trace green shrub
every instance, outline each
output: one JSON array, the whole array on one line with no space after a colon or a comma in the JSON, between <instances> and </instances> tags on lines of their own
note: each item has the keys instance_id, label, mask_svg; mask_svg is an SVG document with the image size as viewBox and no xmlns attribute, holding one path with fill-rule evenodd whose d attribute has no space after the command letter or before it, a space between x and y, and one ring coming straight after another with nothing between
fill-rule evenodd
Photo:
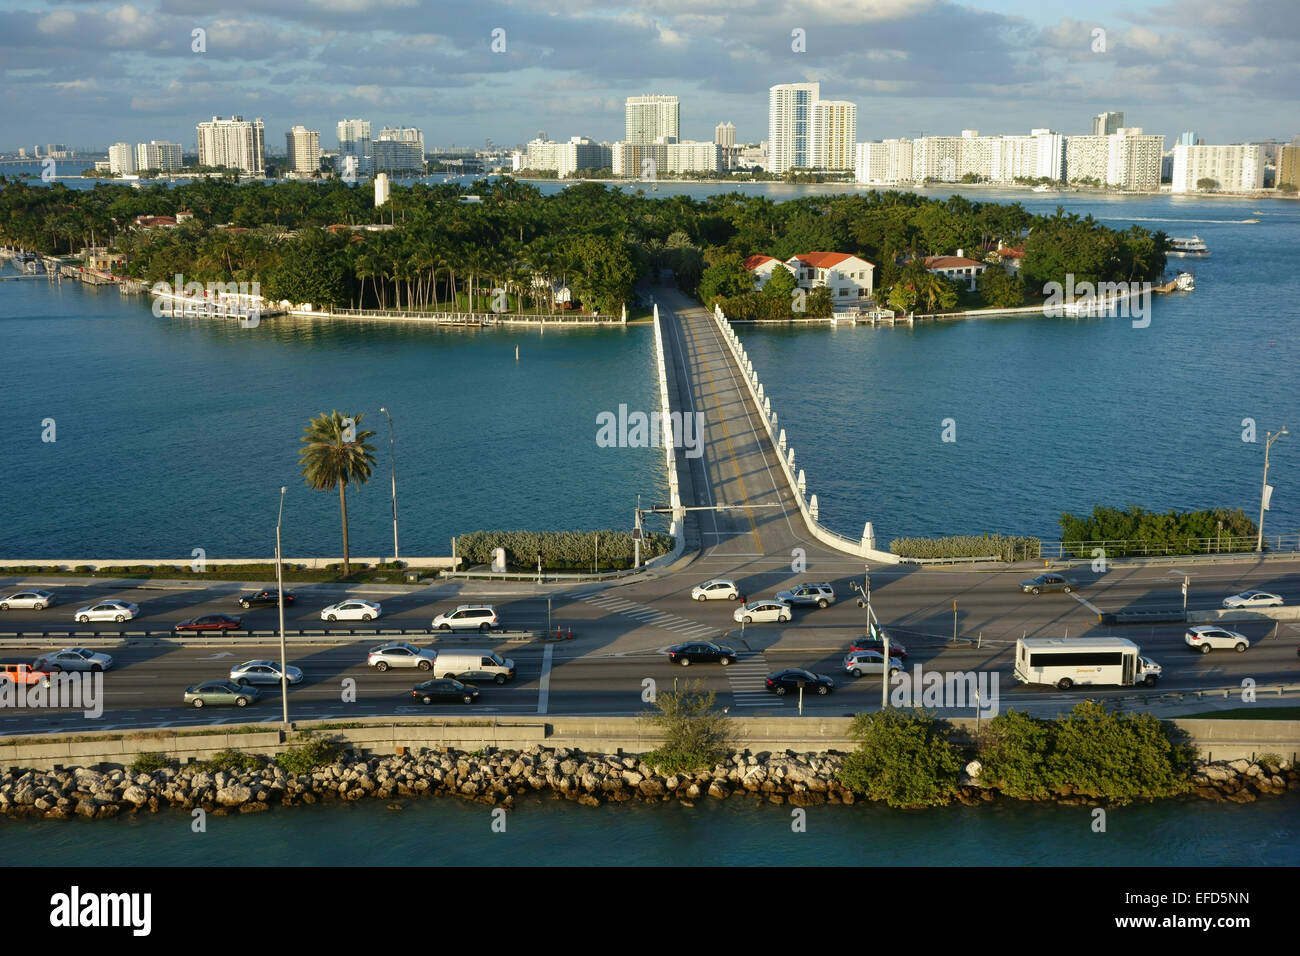
<instances>
[{"instance_id":1,"label":"green shrub","mask_svg":"<svg viewBox=\"0 0 1300 956\"><path fill-rule=\"evenodd\" d=\"M190 765L208 773L215 773L221 771L230 772L259 770L269 762L267 758L260 755L248 754L232 749L226 749L218 752L206 760Z\"/></svg>"},{"instance_id":2,"label":"green shrub","mask_svg":"<svg viewBox=\"0 0 1300 956\"><path fill-rule=\"evenodd\" d=\"M149 773L177 765L175 759L158 752L145 752L137 755L136 759L131 763L128 769L132 774Z\"/></svg>"},{"instance_id":3,"label":"green shrub","mask_svg":"<svg viewBox=\"0 0 1300 956\"><path fill-rule=\"evenodd\" d=\"M1045 760L1045 780L1052 790L1106 799L1118 805L1130 803L1135 799L1173 796L1188 790L1188 771L1195 755L1194 748L1171 741L1163 723L1148 713L1128 714L1108 713L1102 703L1085 701L1075 706L1071 714L1054 722Z\"/></svg>"},{"instance_id":4,"label":"green shrub","mask_svg":"<svg viewBox=\"0 0 1300 956\"><path fill-rule=\"evenodd\" d=\"M1041 555L1041 540L1034 537L995 535L955 536L935 538L898 538L891 541L889 551L900 556L922 559L934 559L968 557L994 557L1007 562L1036 559Z\"/></svg>"},{"instance_id":5,"label":"green shrub","mask_svg":"<svg viewBox=\"0 0 1300 956\"><path fill-rule=\"evenodd\" d=\"M985 724L978 742L977 759L982 763L978 781L983 785L994 787L1008 796L1025 799L1040 799L1050 795L1045 760L1049 750L1052 731L1051 723L1009 709Z\"/></svg>"},{"instance_id":6,"label":"green shrub","mask_svg":"<svg viewBox=\"0 0 1300 956\"><path fill-rule=\"evenodd\" d=\"M288 773L297 774L309 773L318 768L332 764L338 760L346 748L342 741L333 737L316 737L304 732L294 745L276 757L275 762Z\"/></svg>"},{"instance_id":7,"label":"green shrub","mask_svg":"<svg viewBox=\"0 0 1300 956\"><path fill-rule=\"evenodd\" d=\"M701 681L689 681L681 689L657 694L654 709L643 716L644 720L663 734L664 742L659 748L644 755L643 759L663 773L674 774L712 768L733 750L731 726L727 717L716 708L715 693L704 691Z\"/></svg>"},{"instance_id":8,"label":"green shrub","mask_svg":"<svg viewBox=\"0 0 1300 956\"><path fill-rule=\"evenodd\" d=\"M1255 762L1258 764L1274 768L1280 767L1282 763L1282 757L1278 754L1274 752L1268 752L1257 755Z\"/></svg>"},{"instance_id":9,"label":"green shrub","mask_svg":"<svg viewBox=\"0 0 1300 956\"><path fill-rule=\"evenodd\" d=\"M1094 542L1106 542L1105 550L1108 557L1150 553L1189 554L1223 551L1253 551L1258 531L1257 524L1239 509L1207 509L1192 511L1149 512L1136 505L1121 509L1095 505L1091 516L1080 518L1064 512L1058 520L1062 530L1062 540L1070 551L1080 557L1093 557L1091 549ZM1116 542L1128 542L1122 546Z\"/></svg>"},{"instance_id":10,"label":"green shrub","mask_svg":"<svg viewBox=\"0 0 1300 956\"><path fill-rule=\"evenodd\" d=\"M634 559L634 544L631 532L610 530L579 532L519 531L475 531L457 537L456 553L468 564L490 564L495 548L505 548L508 563L516 568L536 569L536 555L541 552L543 569L591 569L598 557L600 568L630 567ZM641 559L645 561L671 551L674 543L671 535L645 531L641 548Z\"/></svg>"},{"instance_id":11,"label":"green shrub","mask_svg":"<svg viewBox=\"0 0 1300 956\"><path fill-rule=\"evenodd\" d=\"M947 725L923 711L888 710L882 713L855 715L850 734L859 741L859 748L844 759L838 778L845 786L874 800L883 801L892 807L915 808L947 803L957 792L957 778L963 766L960 750L947 738Z\"/></svg>"}]
</instances>

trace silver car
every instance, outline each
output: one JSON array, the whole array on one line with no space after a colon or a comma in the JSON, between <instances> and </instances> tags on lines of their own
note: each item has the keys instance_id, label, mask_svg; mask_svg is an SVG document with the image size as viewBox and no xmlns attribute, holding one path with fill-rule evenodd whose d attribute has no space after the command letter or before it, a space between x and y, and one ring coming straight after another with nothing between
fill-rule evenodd
<instances>
[{"instance_id":1,"label":"silver car","mask_svg":"<svg viewBox=\"0 0 1300 956\"><path fill-rule=\"evenodd\" d=\"M35 670L56 672L63 671L86 671L97 672L109 670L113 665L113 658L106 654L79 647L70 647L38 657L32 666Z\"/></svg>"},{"instance_id":2,"label":"silver car","mask_svg":"<svg viewBox=\"0 0 1300 956\"><path fill-rule=\"evenodd\" d=\"M281 670L279 662L267 660L255 660L233 666L230 671L230 679L240 685L259 684L277 685L281 683ZM301 669L289 664L285 670L288 684L295 685L301 683L304 675Z\"/></svg>"},{"instance_id":3,"label":"silver car","mask_svg":"<svg viewBox=\"0 0 1300 956\"><path fill-rule=\"evenodd\" d=\"M810 606L814 605L820 608L824 608L835 601L835 595L832 586L826 583L812 583L800 585L790 590L776 592L776 598L788 604Z\"/></svg>"},{"instance_id":4,"label":"silver car","mask_svg":"<svg viewBox=\"0 0 1300 956\"><path fill-rule=\"evenodd\" d=\"M37 610L41 610L55 603L53 593L43 590L27 590L10 594L0 599L0 610L5 610L22 608Z\"/></svg>"},{"instance_id":5,"label":"silver car","mask_svg":"<svg viewBox=\"0 0 1300 956\"><path fill-rule=\"evenodd\" d=\"M74 615L75 620L82 623L87 623L93 621L112 621L121 622L135 618L139 612L138 606L130 602L118 601L105 601L78 609Z\"/></svg>"},{"instance_id":6,"label":"silver car","mask_svg":"<svg viewBox=\"0 0 1300 956\"><path fill-rule=\"evenodd\" d=\"M415 667L425 671L431 670L438 654L435 650L420 648L405 642L395 642L371 648L368 655L367 664L382 672L392 668L410 668Z\"/></svg>"}]
</instances>

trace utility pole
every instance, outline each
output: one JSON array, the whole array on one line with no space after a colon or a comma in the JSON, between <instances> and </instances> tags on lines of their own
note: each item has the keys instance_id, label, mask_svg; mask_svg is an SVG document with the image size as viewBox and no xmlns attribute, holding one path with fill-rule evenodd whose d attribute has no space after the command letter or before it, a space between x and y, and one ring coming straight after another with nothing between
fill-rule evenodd
<instances>
[{"instance_id":1,"label":"utility pole","mask_svg":"<svg viewBox=\"0 0 1300 956\"><path fill-rule=\"evenodd\" d=\"M380 411L386 414L390 427L390 462L392 486L392 509L394 544L394 564L396 565L399 557L398 544L398 532L397 501L395 479L395 435L392 417L385 406Z\"/></svg>"},{"instance_id":2,"label":"utility pole","mask_svg":"<svg viewBox=\"0 0 1300 956\"><path fill-rule=\"evenodd\" d=\"M276 530L276 560L279 618L279 629L281 664L282 716L283 722L288 728L289 720L287 702L287 661L284 619L284 596L282 575L281 528L284 496L287 488L282 486Z\"/></svg>"},{"instance_id":3,"label":"utility pole","mask_svg":"<svg viewBox=\"0 0 1300 956\"><path fill-rule=\"evenodd\" d=\"M1282 436L1289 433L1285 427L1277 434L1266 433L1266 449L1261 500L1260 518L1258 527L1257 552L1263 552L1263 536L1264 512L1268 510L1270 494L1267 479L1269 464L1269 453L1272 443Z\"/></svg>"}]
</instances>

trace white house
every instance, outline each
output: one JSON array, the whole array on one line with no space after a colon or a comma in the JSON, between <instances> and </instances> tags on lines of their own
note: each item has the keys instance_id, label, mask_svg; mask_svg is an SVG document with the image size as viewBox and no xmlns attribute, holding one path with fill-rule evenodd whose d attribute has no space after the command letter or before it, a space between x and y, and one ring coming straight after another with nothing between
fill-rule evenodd
<instances>
[{"instance_id":1,"label":"white house","mask_svg":"<svg viewBox=\"0 0 1300 956\"><path fill-rule=\"evenodd\" d=\"M744 262L745 267L753 277L756 291L761 291L771 278L776 268L785 268L793 274L797 271L788 265L773 257L761 254L749 256Z\"/></svg>"},{"instance_id":2,"label":"white house","mask_svg":"<svg viewBox=\"0 0 1300 956\"><path fill-rule=\"evenodd\" d=\"M985 263L964 257L963 250L958 250L958 256L948 256L926 257L921 260L924 267L929 272L943 276L957 282L965 282L969 291L975 291L977 277L988 268Z\"/></svg>"},{"instance_id":3,"label":"white house","mask_svg":"<svg viewBox=\"0 0 1300 956\"><path fill-rule=\"evenodd\" d=\"M813 252L795 255L784 264L794 272L798 286L808 290L826 286L830 290L833 306L838 309L863 306L873 298L874 265L856 256L834 252Z\"/></svg>"}]
</instances>

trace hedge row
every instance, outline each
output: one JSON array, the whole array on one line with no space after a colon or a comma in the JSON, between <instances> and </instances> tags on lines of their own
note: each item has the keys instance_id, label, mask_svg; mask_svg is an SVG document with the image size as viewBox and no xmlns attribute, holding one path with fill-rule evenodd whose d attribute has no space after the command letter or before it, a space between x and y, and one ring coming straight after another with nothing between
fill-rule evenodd
<instances>
[{"instance_id":1,"label":"hedge row","mask_svg":"<svg viewBox=\"0 0 1300 956\"><path fill-rule=\"evenodd\" d=\"M634 540L631 532L610 530L579 532L517 531L475 531L457 537L457 555L470 565L491 564L495 548L504 548L508 565L518 568L531 569L536 567L537 553L541 553L543 567L548 569L565 568L590 569L599 561L600 569L629 568L634 561ZM644 532L641 549L642 562L672 551L674 541L670 535L654 532Z\"/></svg>"},{"instance_id":2,"label":"hedge row","mask_svg":"<svg viewBox=\"0 0 1300 956\"><path fill-rule=\"evenodd\" d=\"M890 542L890 551L898 556L925 559L995 556L1006 562L1039 558L1041 553L1041 541L1035 537L1008 536L996 534L979 536L954 536L938 538L896 538Z\"/></svg>"}]
</instances>

